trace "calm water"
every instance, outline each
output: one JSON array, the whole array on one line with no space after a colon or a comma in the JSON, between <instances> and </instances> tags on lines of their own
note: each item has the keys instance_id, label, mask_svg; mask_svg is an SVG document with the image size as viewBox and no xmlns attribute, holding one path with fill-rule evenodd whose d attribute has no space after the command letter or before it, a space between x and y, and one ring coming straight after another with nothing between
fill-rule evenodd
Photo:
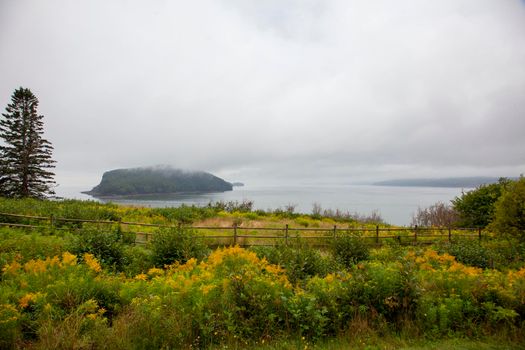
<instances>
[{"instance_id":1,"label":"calm water","mask_svg":"<svg viewBox=\"0 0 525 350\"><path fill-rule=\"evenodd\" d=\"M386 222L397 225L409 225L413 215L418 207L426 207L440 201L448 204L452 199L461 194L462 189L458 188L402 187L396 187L361 185L349 185L345 186L308 186L256 187L251 186L237 187L232 191L220 193L198 194L184 194L164 196L152 196L129 199L113 199L111 202L149 207L162 207L179 206L183 204L202 206L214 201L249 200L253 201L255 209L273 209L292 204L296 205L296 212L311 213L313 203L318 203L324 208L338 209L352 213L367 214L377 210ZM80 193L81 189L64 188L57 188L57 195L67 198L95 199L89 196Z\"/></svg>"}]
</instances>

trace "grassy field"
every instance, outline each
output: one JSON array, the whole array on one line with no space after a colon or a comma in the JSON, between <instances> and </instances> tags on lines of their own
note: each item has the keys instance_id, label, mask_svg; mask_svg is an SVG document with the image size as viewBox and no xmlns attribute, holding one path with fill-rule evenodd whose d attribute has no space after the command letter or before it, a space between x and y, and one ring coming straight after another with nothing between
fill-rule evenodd
<instances>
[{"instance_id":1,"label":"grassy field","mask_svg":"<svg viewBox=\"0 0 525 350\"><path fill-rule=\"evenodd\" d=\"M228 246L211 249L187 225L230 227L233 223L251 228L289 225L320 228L337 226L375 228L375 222L359 222L350 217L304 215L283 211L269 213L223 207L164 209L132 208L92 202L15 200L0 199L0 211L46 217L173 224L175 228L151 228L153 240L143 245L136 245L134 237L119 226L62 221L40 229L0 227L0 348L63 349L174 349L178 348L233 349L253 348L260 349L516 349L525 347L525 248L521 242L493 238L488 240L455 239L452 244L445 241L431 246L402 246L393 241L381 246L370 246L357 236L341 236L322 249L312 247L307 240L298 240L286 246L244 248ZM3 221L37 225L40 220L0 216Z\"/></svg>"}]
</instances>

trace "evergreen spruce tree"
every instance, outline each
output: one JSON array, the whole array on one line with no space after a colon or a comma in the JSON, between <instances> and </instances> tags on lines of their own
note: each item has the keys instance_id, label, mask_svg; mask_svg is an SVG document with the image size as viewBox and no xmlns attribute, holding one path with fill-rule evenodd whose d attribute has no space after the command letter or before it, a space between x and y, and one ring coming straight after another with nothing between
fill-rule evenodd
<instances>
[{"instance_id":1,"label":"evergreen spruce tree","mask_svg":"<svg viewBox=\"0 0 525 350\"><path fill-rule=\"evenodd\" d=\"M47 195L54 194L54 173L50 171L54 166L55 161L51 159L53 147L50 142L42 138L43 130L43 116L37 114L38 100L30 90L21 87L15 90L7 107L0 120L0 137L4 143L0 142L0 196L20 198L24 197L43 198Z\"/></svg>"}]
</instances>

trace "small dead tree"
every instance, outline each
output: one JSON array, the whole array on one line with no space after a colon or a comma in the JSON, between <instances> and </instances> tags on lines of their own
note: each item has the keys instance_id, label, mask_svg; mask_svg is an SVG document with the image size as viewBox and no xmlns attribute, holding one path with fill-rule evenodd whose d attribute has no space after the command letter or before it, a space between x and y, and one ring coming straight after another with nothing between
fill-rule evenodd
<instances>
[{"instance_id":1,"label":"small dead tree","mask_svg":"<svg viewBox=\"0 0 525 350\"><path fill-rule=\"evenodd\" d=\"M412 221L412 225L415 226L415 225L423 227L450 227L454 226L457 222L459 218L458 214L451 206L445 205L442 201L434 204L427 208L419 208L413 216Z\"/></svg>"}]
</instances>

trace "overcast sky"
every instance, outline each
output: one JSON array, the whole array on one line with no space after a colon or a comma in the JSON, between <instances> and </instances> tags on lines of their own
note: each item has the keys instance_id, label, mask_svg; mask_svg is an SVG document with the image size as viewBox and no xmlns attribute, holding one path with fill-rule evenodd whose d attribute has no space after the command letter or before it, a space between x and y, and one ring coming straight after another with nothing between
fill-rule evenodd
<instances>
[{"instance_id":1,"label":"overcast sky","mask_svg":"<svg viewBox=\"0 0 525 350\"><path fill-rule=\"evenodd\" d=\"M57 182L64 186L95 186L104 171L117 168L166 164L184 168L207 170L232 181L259 183L282 183L299 179L303 182L349 183L401 177L486 176L517 176L525 171L525 2L517 0L217 0L175 1L75 0L0 0L0 105L3 112L15 87L29 87L40 100L39 112L45 116L46 137L55 147Z\"/></svg>"}]
</instances>

